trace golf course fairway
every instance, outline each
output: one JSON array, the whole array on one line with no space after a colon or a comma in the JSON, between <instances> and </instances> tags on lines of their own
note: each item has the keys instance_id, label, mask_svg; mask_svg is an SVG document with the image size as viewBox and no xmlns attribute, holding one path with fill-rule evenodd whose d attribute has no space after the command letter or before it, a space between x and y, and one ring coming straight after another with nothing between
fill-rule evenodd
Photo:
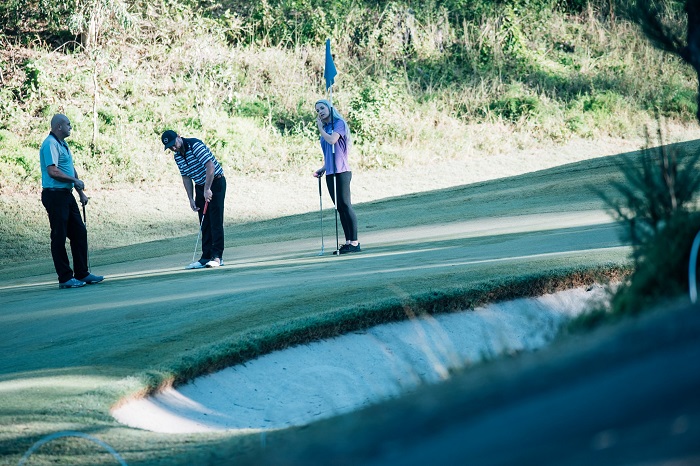
<instances>
[{"instance_id":1,"label":"golf course fairway","mask_svg":"<svg viewBox=\"0 0 700 466\"><path fill-rule=\"evenodd\" d=\"M382 421L404 416L406 430L419 414L430 410L424 405L414 412L405 399L378 406L323 421L323 428L311 426L271 431L262 438L259 432L156 433L127 427L114 420L110 411L122 403L279 350L422 315L473 309L484 304L540 295L620 278L629 269L629 247L621 241L621 227L613 222L591 186L606 190L611 180L620 180L614 155L507 178L356 204L363 252L336 257L330 254L335 245L331 208L325 211L325 254L320 256L319 211L227 227L226 265L218 269L183 270L191 258L193 236L91 252L92 270L106 277L103 283L73 290L58 290L54 275L47 270L48 251L42 251L19 266L0 270L0 352L0 463L17 464L30 448L46 436L60 432L79 432L106 444L128 464L322 464L327 457L337 464L402 463L406 458L393 457L392 443L381 443ZM113 454L102 445L82 436L65 436L45 444L32 453L26 464L119 464ZM474 403L467 393L504 380L493 374L502 366L496 361L473 367L438 389L447 406L458 398ZM527 380L518 368L552 367L545 351L534 355L508 356L509 374ZM574 363L588 360L575 351L596 347L584 336L577 337L583 343L555 342ZM362 428L365 435L356 437L361 456L345 437L334 451L327 435ZM442 445L434 463L449 464L451 448L460 449L459 441ZM441 410L438 398L425 396L435 413ZM522 382L523 394L541 385ZM676 331L690 332L697 328L690 324ZM492 385L489 393L509 394ZM502 417L512 426L512 413ZM622 356L606 358L613 365ZM498 408L498 399L484 404ZM421 439L409 436L414 443L417 449ZM415 462L426 453L416 451ZM488 376L475 382L481 371Z\"/></svg>"}]
</instances>

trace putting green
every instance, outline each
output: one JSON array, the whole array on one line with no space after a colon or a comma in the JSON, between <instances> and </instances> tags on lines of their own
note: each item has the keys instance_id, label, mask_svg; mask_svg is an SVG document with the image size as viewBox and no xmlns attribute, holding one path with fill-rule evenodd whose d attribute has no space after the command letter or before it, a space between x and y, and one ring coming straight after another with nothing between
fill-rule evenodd
<instances>
[{"instance_id":1,"label":"putting green","mask_svg":"<svg viewBox=\"0 0 700 466\"><path fill-rule=\"evenodd\" d=\"M107 277L103 283L74 290L58 290L53 276L19 273L0 289L0 352L0 448L4 461L14 465L33 444L46 435L65 430L79 431L96 437L110 445L130 464L174 464L191 454L235 441L247 453L261 447L257 437L216 433L177 435L158 434L124 427L111 418L110 409L124 399L173 382L177 383L281 348L401 318L406 312L437 311L570 287L592 279L592 271L612 272L627 263L628 248L618 240L620 231L602 210L600 201L585 187L591 182L601 185L614 176L611 160L601 159L517 177L358 205L363 253L338 257L330 255L330 228L326 222L326 255L319 257L318 212L231 228L228 235L234 245L226 249L224 268L183 271L191 256L182 245L191 243L191 237L153 244L151 249L168 253L146 254L149 244L92 253L94 271ZM83 438L64 438L43 446L31 457L39 463L58 460L76 464L114 464L109 453ZM303 430L279 435L304 435ZM287 237L298 231L296 240Z\"/></svg>"}]
</instances>

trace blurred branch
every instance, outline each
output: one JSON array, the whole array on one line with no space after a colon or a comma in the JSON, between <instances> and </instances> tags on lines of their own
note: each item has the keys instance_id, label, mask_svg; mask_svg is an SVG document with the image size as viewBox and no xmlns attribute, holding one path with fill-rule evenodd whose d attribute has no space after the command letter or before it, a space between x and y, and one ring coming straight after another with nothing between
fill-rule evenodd
<instances>
[{"instance_id":1,"label":"blurred branch","mask_svg":"<svg viewBox=\"0 0 700 466\"><path fill-rule=\"evenodd\" d=\"M678 1L650 0L632 0L627 7L627 13L632 21L638 24L644 33L654 46L662 50L681 56L686 46L686 38L683 33L685 28L680 26L678 23L671 20L673 10L680 10Z\"/></svg>"}]
</instances>

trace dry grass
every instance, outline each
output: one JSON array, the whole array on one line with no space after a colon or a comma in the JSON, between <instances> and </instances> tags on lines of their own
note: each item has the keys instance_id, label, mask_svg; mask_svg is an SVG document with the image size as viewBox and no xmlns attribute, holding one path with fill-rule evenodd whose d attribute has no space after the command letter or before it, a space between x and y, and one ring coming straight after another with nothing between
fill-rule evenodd
<instances>
[{"instance_id":1,"label":"dry grass","mask_svg":"<svg viewBox=\"0 0 700 466\"><path fill-rule=\"evenodd\" d=\"M375 13L354 8L347 14L357 20L336 25L333 35L338 74L333 97L342 113L370 124L364 142L359 137L355 161L358 169L390 168L442 159L464 160L471 157L566 144L569 139L610 137L635 140L658 108L683 125L693 120L694 77L687 67L657 51L627 22L602 19L592 9L580 17L538 11L515 17L510 10L457 26L447 21L446 11L438 10L419 16L394 5ZM0 133L0 189L4 194L37 182L36 149L47 132L48 119L54 112L68 113L76 129L72 140L83 169L98 187L127 183L159 182L168 169L158 154L160 133L168 127L207 140L229 171L265 177L278 172L303 173L320 160L313 120L313 102L323 95L323 49L301 41L264 46L230 45L225 27L206 19L189 28L181 28L174 11L154 9L140 18L130 40L121 43L113 39L92 55L69 51L69 46L49 51L44 46L20 47L8 42L0 58L6 90L0 95L5 102ZM7 89L21 91L26 84L26 59L39 69L38 89L17 101ZM89 146L92 138L92 71L97 66L99 129L94 149ZM350 24L363 24L367 34L361 42L353 42ZM530 112L518 113L519 101L533 106ZM373 104L362 97L368 90L381 103Z\"/></svg>"}]
</instances>

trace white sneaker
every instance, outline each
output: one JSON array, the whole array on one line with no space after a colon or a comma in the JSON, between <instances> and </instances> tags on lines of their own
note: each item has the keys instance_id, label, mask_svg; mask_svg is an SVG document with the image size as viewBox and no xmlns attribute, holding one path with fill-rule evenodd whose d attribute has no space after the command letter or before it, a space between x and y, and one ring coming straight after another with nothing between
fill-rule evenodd
<instances>
[{"instance_id":1,"label":"white sneaker","mask_svg":"<svg viewBox=\"0 0 700 466\"><path fill-rule=\"evenodd\" d=\"M215 258L206 263L206 267L209 268L219 267L219 266L223 265L223 260L222 260L219 258Z\"/></svg>"},{"instance_id":2,"label":"white sneaker","mask_svg":"<svg viewBox=\"0 0 700 466\"><path fill-rule=\"evenodd\" d=\"M185 269L198 269L206 267L201 263L202 262L196 261L192 263L186 266L185 265Z\"/></svg>"}]
</instances>

